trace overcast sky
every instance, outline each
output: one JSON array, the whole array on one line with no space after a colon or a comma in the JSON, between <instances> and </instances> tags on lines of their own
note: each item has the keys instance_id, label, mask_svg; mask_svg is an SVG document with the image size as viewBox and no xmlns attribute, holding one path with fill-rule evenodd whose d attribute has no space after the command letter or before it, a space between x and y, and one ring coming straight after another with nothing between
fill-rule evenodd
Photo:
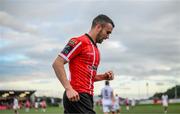
<instances>
[{"instance_id":1,"label":"overcast sky","mask_svg":"<svg viewBox=\"0 0 180 114\"><path fill-rule=\"evenodd\" d=\"M115 24L115 27L109 39L104 41L102 45L98 45L101 53L101 61L98 69L98 73L103 73L108 70L113 70L115 74L115 79L110 83L116 93L123 97L129 97L142 98L153 95L156 92L163 92L177 84L180 84L180 0L0 0L0 89L16 89L20 90L25 89L30 89L37 90L36 95L44 95L57 96L61 97L64 90L56 77L52 68L52 64L54 60L70 38L75 36L79 36L89 31L93 18L99 14L105 14L112 18ZM99 94L101 89L104 85L104 82L97 82L95 85L95 95ZM68 67L66 64L66 71L68 71Z\"/></svg>"}]
</instances>

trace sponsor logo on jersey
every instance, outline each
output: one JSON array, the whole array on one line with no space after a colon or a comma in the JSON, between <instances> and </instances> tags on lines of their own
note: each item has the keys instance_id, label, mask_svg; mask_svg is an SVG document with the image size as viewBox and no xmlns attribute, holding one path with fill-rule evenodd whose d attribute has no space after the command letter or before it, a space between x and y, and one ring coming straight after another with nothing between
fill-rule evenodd
<instances>
[{"instance_id":1,"label":"sponsor logo on jersey","mask_svg":"<svg viewBox=\"0 0 180 114\"><path fill-rule=\"evenodd\" d=\"M68 42L68 45L73 46L77 43L77 41L72 39Z\"/></svg>"},{"instance_id":2,"label":"sponsor logo on jersey","mask_svg":"<svg viewBox=\"0 0 180 114\"><path fill-rule=\"evenodd\" d=\"M74 48L68 44L67 44L63 50L62 53L66 55L67 54Z\"/></svg>"}]
</instances>

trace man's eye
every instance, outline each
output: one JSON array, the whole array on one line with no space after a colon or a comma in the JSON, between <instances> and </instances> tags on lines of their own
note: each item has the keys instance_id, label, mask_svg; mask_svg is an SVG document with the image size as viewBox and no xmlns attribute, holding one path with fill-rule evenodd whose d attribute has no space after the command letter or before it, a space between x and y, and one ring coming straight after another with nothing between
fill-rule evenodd
<instances>
[{"instance_id":1,"label":"man's eye","mask_svg":"<svg viewBox=\"0 0 180 114\"><path fill-rule=\"evenodd\" d=\"M112 32L108 31L107 30L107 34L110 34Z\"/></svg>"}]
</instances>

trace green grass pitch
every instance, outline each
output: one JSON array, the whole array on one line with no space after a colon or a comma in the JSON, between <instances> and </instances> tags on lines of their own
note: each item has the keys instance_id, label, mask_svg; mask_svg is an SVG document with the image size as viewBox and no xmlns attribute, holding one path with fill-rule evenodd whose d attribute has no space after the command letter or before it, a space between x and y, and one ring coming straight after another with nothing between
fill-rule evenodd
<instances>
[{"instance_id":1,"label":"green grass pitch","mask_svg":"<svg viewBox=\"0 0 180 114\"><path fill-rule=\"evenodd\" d=\"M164 114L163 111L163 109L161 105L137 105L134 109L130 108L130 111L126 111L125 108L125 106L122 106L121 114ZM40 108L37 112L33 109L31 109L29 110L31 111L27 112L26 113L24 109L20 109L19 112L19 114L63 114L63 107L47 107L47 108L46 112L42 112ZM180 104L170 104L168 108L168 113L166 114L180 114ZM96 112L96 114L103 114L102 109L103 108L99 106L95 106L94 109ZM0 114L13 114L13 110L0 110Z\"/></svg>"}]
</instances>

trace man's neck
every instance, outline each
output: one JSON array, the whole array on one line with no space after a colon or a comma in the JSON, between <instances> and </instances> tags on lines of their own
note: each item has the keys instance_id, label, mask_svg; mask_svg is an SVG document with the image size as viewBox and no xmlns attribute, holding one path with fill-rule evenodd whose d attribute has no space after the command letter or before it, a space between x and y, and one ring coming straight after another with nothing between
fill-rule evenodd
<instances>
[{"instance_id":1,"label":"man's neck","mask_svg":"<svg viewBox=\"0 0 180 114\"><path fill-rule=\"evenodd\" d=\"M92 39L94 42L95 44L96 42L96 33L95 35L93 31L89 31L88 34Z\"/></svg>"}]
</instances>

